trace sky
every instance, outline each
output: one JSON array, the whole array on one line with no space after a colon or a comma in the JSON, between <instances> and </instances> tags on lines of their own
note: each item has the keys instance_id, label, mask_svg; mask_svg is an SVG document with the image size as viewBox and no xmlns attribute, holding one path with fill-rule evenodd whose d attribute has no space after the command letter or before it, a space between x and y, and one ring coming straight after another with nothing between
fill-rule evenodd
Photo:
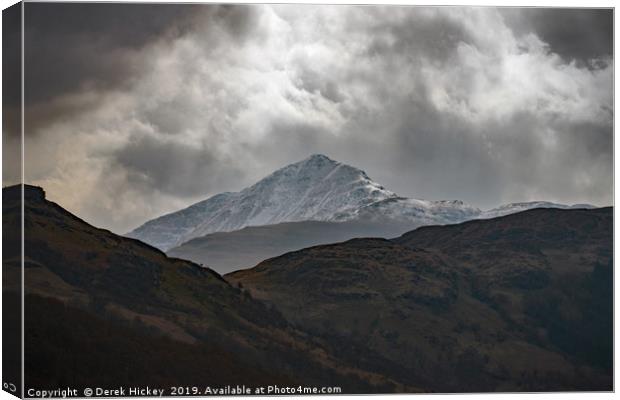
<instances>
[{"instance_id":1,"label":"sky","mask_svg":"<svg viewBox=\"0 0 620 400\"><path fill-rule=\"evenodd\" d=\"M318 152L366 171L371 178L402 196L429 199L459 199L483 209L509 202L538 200L605 205L612 204L613 168L612 10L443 7L258 5L233 5L26 3L25 54L25 181L45 188L49 198L92 224L123 234L151 218L176 210L220 192L240 190L281 167ZM19 129L5 121L5 143L19 138ZM5 110L19 110L18 99L4 98Z\"/></svg>"}]
</instances>

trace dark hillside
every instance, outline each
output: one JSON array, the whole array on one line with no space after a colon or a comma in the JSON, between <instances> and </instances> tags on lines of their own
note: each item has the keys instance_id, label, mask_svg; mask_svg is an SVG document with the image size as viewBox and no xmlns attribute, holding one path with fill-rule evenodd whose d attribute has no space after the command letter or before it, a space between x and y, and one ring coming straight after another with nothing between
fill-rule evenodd
<instances>
[{"instance_id":1,"label":"dark hillside","mask_svg":"<svg viewBox=\"0 0 620 400\"><path fill-rule=\"evenodd\" d=\"M394 240L358 239L336 244L309 248L264 261L254 268L226 275L228 280L241 284L256 297L272 304L297 326L326 339L346 359L359 358L359 348L369 349L361 359L365 367L407 383L435 391L527 391L612 390L613 310L612 208L590 210L536 209L496 219L465 222L461 224L420 228Z\"/></svg>"}]
</instances>

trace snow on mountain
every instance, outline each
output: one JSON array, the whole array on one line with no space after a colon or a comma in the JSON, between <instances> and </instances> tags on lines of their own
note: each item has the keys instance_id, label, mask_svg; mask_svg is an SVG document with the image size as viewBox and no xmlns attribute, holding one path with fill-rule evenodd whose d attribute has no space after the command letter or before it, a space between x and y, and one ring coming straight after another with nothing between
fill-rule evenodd
<instances>
[{"instance_id":1,"label":"snow on mountain","mask_svg":"<svg viewBox=\"0 0 620 400\"><path fill-rule=\"evenodd\" d=\"M383 220L387 219L397 221L409 221L414 222L418 225L443 224L460 222L477 217L482 212L478 209L458 200L448 200L434 201L415 199L400 197L394 197L373 203L355 210L354 214L344 215L336 215L334 220L339 221L343 221L355 219L368 220Z\"/></svg>"},{"instance_id":2,"label":"snow on mountain","mask_svg":"<svg viewBox=\"0 0 620 400\"><path fill-rule=\"evenodd\" d=\"M349 220L353 219L374 220L387 218L396 221L407 221L419 223L419 225L444 224L450 224L462 222L473 219L488 219L503 216L536 208L558 208L563 209L586 208L594 208L594 206L586 204L567 205L543 201L511 203L488 210L483 211L458 200L449 200L433 201L396 197L374 203L356 210L354 215L337 216L336 220Z\"/></svg>"},{"instance_id":3,"label":"snow on mountain","mask_svg":"<svg viewBox=\"0 0 620 400\"><path fill-rule=\"evenodd\" d=\"M397 196L371 180L364 171L317 154L299 162L281 168L252 186L235 193L223 193L193 205L183 210L149 221L127 235L133 237L165 250L182 243L192 238L219 231L232 231L248 226L252 226L308 220L329 221L336 215L353 214L355 209L383 200Z\"/></svg>"},{"instance_id":4,"label":"snow on mountain","mask_svg":"<svg viewBox=\"0 0 620 400\"><path fill-rule=\"evenodd\" d=\"M361 170L333 160L323 155L315 154L306 159L282 168L242 191L221 193L182 210L149 221L126 235L141 240L165 251L193 239L210 233L234 231L249 226L258 226L297 221L332 221L339 222L360 220L383 222L388 221L411 222L413 226L456 223L478 218L491 218L539 207L569 208L570 206L546 202L515 203L484 211L457 200L449 201L433 201L405 198L399 196L373 181ZM571 207L587 207L585 204Z\"/></svg>"}]
</instances>

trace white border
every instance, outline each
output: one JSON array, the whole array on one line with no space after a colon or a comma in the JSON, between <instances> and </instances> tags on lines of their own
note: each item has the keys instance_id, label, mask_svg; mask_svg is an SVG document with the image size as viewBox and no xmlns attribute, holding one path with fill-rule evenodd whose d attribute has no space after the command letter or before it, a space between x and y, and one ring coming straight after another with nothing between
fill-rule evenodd
<instances>
[{"instance_id":1,"label":"white border","mask_svg":"<svg viewBox=\"0 0 620 400\"><path fill-rule=\"evenodd\" d=\"M554 1L550 0L532 1L515 1L507 0L500 3L498 1L482 0L421 1L399 0L384 1L378 0L364 0L360 1L348 0L331 1L327 0L301 1L297 0L277 1L244 0L238 2L227 0L221 1L182 1L182 3L234 3L257 4L269 3L314 4L355 4L408 5L453 6L526 7L561 7L565 8L584 7L597 7L606 8L615 7L614 1L600 0L582 1L574 0ZM515 394L497 394L493 393L457 395L375 395L376 398L385 399L397 397L403 398L428 399L446 399L455 397L471 399L506 399L517 400L534 398L539 399L603 399L616 397L616 393L578 393ZM615 78L615 68L614 66L614 206L618 191L617 180L619 176L618 166L615 162L615 156L618 152L619 145L615 138L616 134L615 115L615 94L619 86ZM22 179L24 174L23 117L23 104L24 82L22 69L22 80L21 84L22 92ZM614 255L618 247L619 242L616 223L617 209L614 209ZM169 3L172 1L158 0L132 0L131 3ZM614 332L618 332L615 318L618 308L617 298L614 291ZM0 0L0 7L4 9L16 3L12 0ZM8 400L16 398L3 391L0 391L0 400ZM618 54L618 35L614 28L614 54ZM240 399L272 399L273 397L262 396L260 397L236 397ZM24 61L23 42L23 11L22 14L22 66ZM359 396L338 396L339 399L359 399ZM614 273L614 289L618 287L619 276ZM614 383L617 384L619 375L617 367L614 373ZM335 398L333 396L312 396L312 398L321 399ZM23 230L23 189L22 191L22 232ZM614 368L617 353L614 347ZM93 0L80 0L80 2L98 2ZM22 237L22 264L23 262L23 235ZM293 398L300 396L278 396L282 397ZM3 26L0 18L0 33ZM3 371L0 362L0 377ZM0 257L2 253L2 246L0 242ZM22 325L24 308L22 303ZM0 94L3 85L0 80ZM3 57L0 53L0 65ZM1 339L1 324L0 320L0 341ZM22 383L23 381L23 363L22 365ZM2 204L2 200L0 195L0 207ZM23 280L23 264L22 266L22 282ZM23 353L23 337L22 339L22 355ZM232 396L227 398L236 398Z\"/></svg>"}]
</instances>

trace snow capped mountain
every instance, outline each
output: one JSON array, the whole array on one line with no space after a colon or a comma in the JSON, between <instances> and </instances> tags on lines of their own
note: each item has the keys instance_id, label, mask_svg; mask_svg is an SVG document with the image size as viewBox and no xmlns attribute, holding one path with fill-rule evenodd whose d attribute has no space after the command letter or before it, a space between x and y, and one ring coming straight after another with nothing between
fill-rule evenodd
<instances>
[{"instance_id":1,"label":"snow capped mountain","mask_svg":"<svg viewBox=\"0 0 620 400\"><path fill-rule=\"evenodd\" d=\"M400 197L393 197L373 203L355 210L353 215L337 215L334 220L339 221L343 221L355 219L368 220L383 220L388 219L396 221L407 221L414 222L418 225L441 224L460 222L480 216L481 210L471 206L459 200L448 200L434 201L415 199Z\"/></svg>"},{"instance_id":2,"label":"snow capped mountain","mask_svg":"<svg viewBox=\"0 0 620 400\"><path fill-rule=\"evenodd\" d=\"M557 208L564 209L587 208L594 208L594 206L586 204L567 205L543 201L511 203L484 211L458 200L449 200L433 201L396 197L370 204L355 211L355 215L338 216L334 220L341 221L355 219L369 220L386 219L397 221L407 221L419 223L419 225L444 224L450 224L462 222L473 219L487 219L499 217L536 208Z\"/></svg>"},{"instance_id":3,"label":"snow capped mountain","mask_svg":"<svg viewBox=\"0 0 620 400\"><path fill-rule=\"evenodd\" d=\"M491 218L539 207L571 208L564 205L546 202L515 203L484 211L457 200L445 201L430 201L400 197L369 178L364 171L333 160L323 155L316 154L299 162L283 167L253 185L238 192L221 193L182 210L149 221L126 235L141 240L165 251L186 242L191 239L212 233L238 230L248 226L258 226L301 221L366 221L410 223L412 227L433 224L450 224L478 218ZM571 207L587 208L586 204Z\"/></svg>"},{"instance_id":4,"label":"snow capped mountain","mask_svg":"<svg viewBox=\"0 0 620 400\"><path fill-rule=\"evenodd\" d=\"M245 227L297 221L312 220L327 221L333 219L335 215L353 215L357 209L373 203L397 196L369 178L364 171L333 160L323 155L317 154L299 162L281 168L252 186L235 193L222 193L177 212L149 221L127 235L136 238L165 250L182 243L192 238L219 231L232 231Z\"/></svg>"}]
</instances>

